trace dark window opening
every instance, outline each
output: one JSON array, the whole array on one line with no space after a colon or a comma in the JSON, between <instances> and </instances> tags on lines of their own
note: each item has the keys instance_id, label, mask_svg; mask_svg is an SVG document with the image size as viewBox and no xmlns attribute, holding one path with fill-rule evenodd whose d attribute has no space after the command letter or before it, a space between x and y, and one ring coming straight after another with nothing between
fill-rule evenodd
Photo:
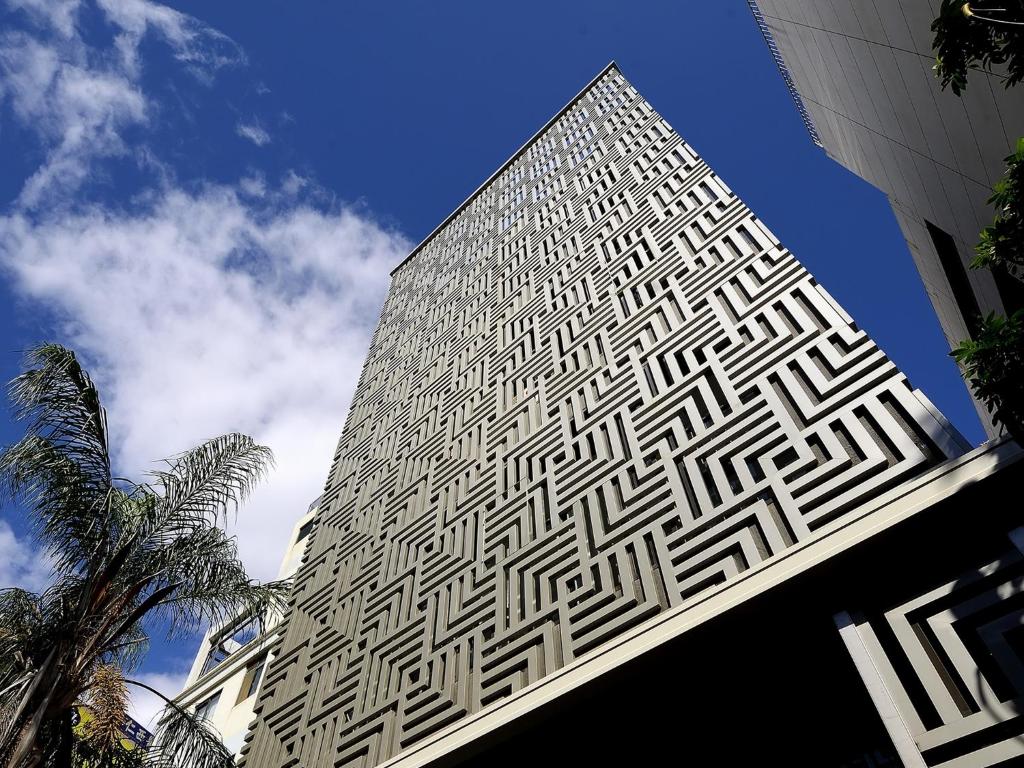
<instances>
[{"instance_id":1,"label":"dark window opening","mask_svg":"<svg viewBox=\"0 0 1024 768\"><path fill-rule=\"evenodd\" d=\"M205 660L202 674L206 674L217 667L232 655L247 645L259 635L260 627L259 621L254 618L245 618L222 631L210 640L210 649Z\"/></svg>"},{"instance_id":2,"label":"dark window opening","mask_svg":"<svg viewBox=\"0 0 1024 768\"><path fill-rule=\"evenodd\" d=\"M1011 315L1024 308L1024 282L1013 275L1004 267L1000 266L991 270L999 296L1007 315Z\"/></svg>"},{"instance_id":3,"label":"dark window opening","mask_svg":"<svg viewBox=\"0 0 1024 768\"><path fill-rule=\"evenodd\" d=\"M296 542L297 543L309 536L313 529L315 524L315 519L309 521L300 527L297 537Z\"/></svg>"},{"instance_id":4,"label":"dark window opening","mask_svg":"<svg viewBox=\"0 0 1024 768\"><path fill-rule=\"evenodd\" d=\"M214 712L219 701L220 695L220 691L218 691L197 705L194 712L196 719L203 720L208 719Z\"/></svg>"},{"instance_id":5,"label":"dark window opening","mask_svg":"<svg viewBox=\"0 0 1024 768\"><path fill-rule=\"evenodd\" d=\"M978 330L981 312L978 302L970 283L965 266L952 236L927 220L925 223L955 301L970 334L974 336Z\"/></svg>"}]
</instances>

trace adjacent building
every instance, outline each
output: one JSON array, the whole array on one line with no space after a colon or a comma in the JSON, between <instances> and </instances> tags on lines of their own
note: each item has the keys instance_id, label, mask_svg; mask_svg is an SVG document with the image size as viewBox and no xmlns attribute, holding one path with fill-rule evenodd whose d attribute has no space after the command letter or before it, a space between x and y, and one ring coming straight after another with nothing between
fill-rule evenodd
<instances>
[{"instance_id":1,"label":"adjacent building","mask_svg":"<svg viewBox=\"0 0 1024 768\"><path fill-rule=\"evenodd\" d=\"M1024 538L1009 536L1018 514L996 503L1021 459L1018 446L998 441L973 450L751 211L612 65L608 66L446 219L397 267L341 437L285 618L275 638L241 761L249 768L454 765L663 764L666 754L717 755L714 764L861 765L965 765L965 754L1021 754L1013 712L1021 692L1020 583Z\"/></svg>"},{"instance_id":2,"label":"adjacent building","mask_svg":"<svg viewBox=\"0 0 1024 768\"><path fill-rule=\"evenodd\" d=\"M254 717L253 711L280 619L279 615L264 617L262 624L258 617L243 615L224 626L212 628L204 636L183 690L174 700L178 705L202 717L218 732L229 749L237 754ZM294 527L279 570L278 579L291 577L298 568L319 509L319 499L312 503Z\"/></svg>"},{"instance_id":3,"label":"adjacent building","mask_svg":"<svg viewBox=\"0 0 1024 768\"><path fill-rule=\"evenodd\" d=\"M995 212L986 202L1019 138L1024 136L1024 90L1004 88L1002 76L972 70L967 89L961 97L942 89L932 69L935 59L930 26L939 13L940 0L747 0L813 140L835 160L887 194L950 346L970 337L978 317L993 311L1008 314L1024 306L1024 284L1008 274L968 269L981 229L992 222ZM998 432L979 404L979 414L990 436Z\"/></svg>"}]
</instances>

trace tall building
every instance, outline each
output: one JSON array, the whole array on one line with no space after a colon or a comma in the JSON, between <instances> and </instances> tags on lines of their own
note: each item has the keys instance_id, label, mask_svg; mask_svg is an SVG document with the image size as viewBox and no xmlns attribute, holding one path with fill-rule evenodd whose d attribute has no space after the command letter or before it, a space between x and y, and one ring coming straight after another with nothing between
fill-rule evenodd
<instances>
[{"instance_id":1,"label":"tall building","mask_svg":"<svg viewBox=\"0 0 1024 768\"><path fill-rule=\"evenodd\" d=\"M970 337L977 318L994 311L1006 314L1024 307L1024 285L1008 274L968 269L981 229L992 222L996 211L986 202L1019 138L1024 136L1024 97L1020 88L1006 90L1001 76L974 70L962 98L942 89L932 69L935 61L930 27L939 12L939 0L856 0L849 2L810 0L747 0L814 142L823 148L830 157L884 192L888 197L950 346ZM979 403L979 414L990 436L997 432Z\"/></svg>"},{"instance_id":2,"label":"tall building","mask_svg":"<svg viewBox=\"0 0 1024 768\"><path fill-rule=\"evenodd\" d=\"M211 628L204 636L182 691L175 699L177 705L203 718L221 737L228 749L237 754L243 743L244 737L254 717L254 707L281 616L265 616L262 623L254 616L242 615L222 626ZM319 506L319 498L310 505L294 526L277 577L283 579L293 576L297 570L309 536L313 529Z\"/></svg>"},{"instance_id":3,"label":"tall building","mask_svg":"<svg viewBox=\"0 0 1024 768\"><path fill-rule=\"evenodd\" d=\"M939 558L945 585L976 561L978 530L958 531L948 521L963 502L982 507L1021 452L1006 442L970 448L746 206L610 64L397 266L338 447L242 756L248 768L296 766L549 765L572 761L653 765L665 749L717 750L723 765L741 765L754 751L798 765L896 765L906 738L891 732L893 698L876 703L878 650L869 644L893 609L921 594L903 578L921 558ZM1014 549L999 508L991 511L986 552ZM912 627L946 609L938 597L909 607Z\"/></svg>"}]
</instances>

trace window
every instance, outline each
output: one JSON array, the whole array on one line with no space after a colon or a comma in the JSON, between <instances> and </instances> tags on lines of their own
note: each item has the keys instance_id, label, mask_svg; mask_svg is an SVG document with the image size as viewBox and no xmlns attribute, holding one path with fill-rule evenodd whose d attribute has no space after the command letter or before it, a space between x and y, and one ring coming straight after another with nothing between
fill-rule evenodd
<instances>
[{"instance_id":1,"label":"window","mask_svg":"<svg viewBox=\"0 0 1024 768\"><path fill-rule=\"evenodd\" d=\"M220 691L218 691L204 701L196 705L194 713L197 719L204 720L209 719L215 711L220 697Z\"/></svg>"},{"instance_id":2,"label":"window","mask_svg":"<svg viewBox=\"0 0 1024 768\"><path fill-rule=\"evenodd\" d=\"M737 231L749 247L756 252L760 252L761 248L755 239L745 227L741 225L737 229Z\"/></svg>"},{"instance_id":3,"label":"window","mask_svg":"<svg viewBox=\"0 0 1024 768\"><path fill-rule=\"evenodd\" d=\"M264 654L249 664L242 682L238 700L240 702L254 695L257 691L261 682L262 677L266 661L266 657Z\"/></svg>"},{"instance_id":4,"label":"window","mask_svg":"<svg viewBox=\"0 0 1024 768\"><path fill-rule=\"evenodd\" d=\"M977 299L972 288L964 265L952 236L930 222L924 221L955 301L969 333L973 336L977 331L981 313Z\"/></svg>"},{"instance_id":5,"label":"window","mask_svg":"<svg viewBox=\"0 0 1024 768\"><path fill-rule=\"evenodd\" d=\"M1001 265L990 269L993 278L999 295L1007 315L1010 315L1019 310L1024 308L1024 281L1017 278Z\"/></svg>"},{"instance_id":6,"label":"window","mask_svg":"<svg viewBox=\"0 0 1024 768\"><path fill-rule=\"evenodd\" d=\"M701 189L712 202L716 202L719 200L719 196L715 190L705 182L702 181L699 185Z\"/></svg>"},{"instance_id":7,"label":"window","mask_svg":"<svg viewBox=\"0 0 1024 768\"><path fill-rule=\"evenodd\" d=\"M303 540L309 536L315 525L315 519L312 519L300 527L297 537L296 542L297 543Z\"/></svg>"},{"instance_id":8,"label":"window","mask_svg":"<svg viewBox=\"0 0 1024 768\"><path fill-rule=\"evenodd\" d=\"M228 658L257 637L259 633L259 622L254 618L247 618L235 623L211 638L211 647L204 664L202 674L206 674L216 668Z\"/></svg>"}]
</instances>

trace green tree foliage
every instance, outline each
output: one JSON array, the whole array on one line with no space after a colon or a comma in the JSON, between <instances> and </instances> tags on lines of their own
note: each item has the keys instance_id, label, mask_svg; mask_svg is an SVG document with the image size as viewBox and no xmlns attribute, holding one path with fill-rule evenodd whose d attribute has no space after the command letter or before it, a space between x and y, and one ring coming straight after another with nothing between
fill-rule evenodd
<instances>
[{"instance_id":1,"label":"green tree foliage","mask_svg":"<svg viewBox=\"0 0 1024 768\"><path fill-rule=\"evenodd\" d=\"M1024 443L1024 308L1007 318L991 314L982 320L973 340L963 341L953 352L954 358L961 364L964 374L976 396L983 402L996 421L1004 426L1012 436ZM1024 278L1024 137L1018 141L1015 153L1006 158L1007 171L997 184L988 202L996 207L997 214L993 222L982 231L972 267L1000 270L1019 280Z\"/></svg>"},{"instance_id":2,"label":"green tree foliage","mask_svg":"<svg viewBox=\"0 0 1024 768\"><path fill-rule=\"evenodd\" d=\"M959 0L943 0L940 14L931 27L934 34L933 47L936 53L935 69L943 87L949 87L959 96L967 86L968 71L973 67L1006 76L1005 86L1010 87L1024 79L1024 0L995 0L991 2L969 3Z\"/></svg>"},{"instance_id":3,"label":"green tree foliage","mask_svg":"<svg viewBox=\"0 0 1024 768\"><path fill-rule=\"evenodd\" d=\"M993 223L982 230L981 237L972 266L976 268L1004 269L1019 279L1024 275L1024 137L1017 141L1016 151L1006 158L1007 171L994 188L994 192L987 202L995 206L997 213Z\"/></svg>"},{"instance_id":4,"label":"green tree foliage","mask_svg":"<svg viewBox=\"0 0 1024 768\"><path fill-rule=\"evenodd\" d=\"M1004 86L1008 88L1024 80L1024 0L1007 0L996 3L969 3L962 0L943 0L939 16L932 24L936 57L935 70L943 86L960 96L968 86L968 71L975 67L1005 78ZM982 401L995 420L1017 439L1024 442L1024 368L1021 363L1024 358L1024 314L1019 310L1009 318L993 314L981 319L973 339L961 342L952 352L976 396ZM982 231L971 266L1002 272L1019 280L1024 279L1024 139L1019 139L1014 153L1006 158L1007 168L988 201L997 209L993 222Z\"/></svg>"},{"instance_id":5,"label":"green tree foliage","mask_svg":"<svg viewBox=\"0 0 1024 768\"><path fill-rule=\"evenodd\" d=\"M978 398L985 403L988 410L1017 440L1024 442L1024 310L1019 310L1008 318L992 313L982 320L974 338L960 343L952 354L963 368L964 374Z\"/></svg>"},{"instance_id":6,"label":"green tree foliage","mask_svg":"<svg viewBox=\"0 0 1024 768\"><path fill-rule=\"evenodd\" d=\"M25 371L9 385L16 417L26 424L25 437L0 453L0 488L30 515L36 542L54 561L51 585L39 595L19 588L0 588L0 767L17 768L130 765L133 759L112 743L117 724L124 721L127 686L149 687L129 678L143 658L151 632L166 632L172 637L187 637L206 624L217 625L244 614L261 618L284 607L287 582L261 584L249 578L237 556L236 541L222 530L226 516L242 502L272 462L268 449L239 434L217 437L167 461L144 482L135 482L112 475L105 415L96 387L71 350L49 343L28 353ZM234 761L214 733L190 713L170 704L162 717L155 743L141 758L145 765L187 768L228 768ZM72 706L87 703L95 714L95 733L77 741L72 735Z\"/></svg>"}]
</instances>

